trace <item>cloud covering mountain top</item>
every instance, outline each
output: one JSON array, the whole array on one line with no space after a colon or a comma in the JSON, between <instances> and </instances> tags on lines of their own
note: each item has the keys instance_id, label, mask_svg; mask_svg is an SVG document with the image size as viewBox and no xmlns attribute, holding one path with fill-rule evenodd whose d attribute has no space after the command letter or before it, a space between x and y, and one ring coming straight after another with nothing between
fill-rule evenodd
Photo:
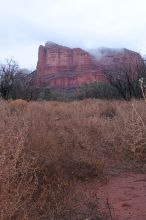
<instances>
[{"instance_id":1,"label":"cloud covering mountain top","mask_svg":"<svg viewBox=\"0 0 146 220\"><path fill-rule=\"evenodd\" d=\"M102 46L114 48L127 48L141 52L145 52L146 48L146 15L145 11L146 5L146 0L96 0L52 0L14 0L12 1L7 0L1 1L0 12L0 28L1 32L0 39L0 60L13 56L18 61L20 65L29 68L35 68L37 60L37 52L39 44L44 44L47 40L55 42L59 44L71 47L81 47L86 49L102 47Z\"/></svg>"}]
</instances>

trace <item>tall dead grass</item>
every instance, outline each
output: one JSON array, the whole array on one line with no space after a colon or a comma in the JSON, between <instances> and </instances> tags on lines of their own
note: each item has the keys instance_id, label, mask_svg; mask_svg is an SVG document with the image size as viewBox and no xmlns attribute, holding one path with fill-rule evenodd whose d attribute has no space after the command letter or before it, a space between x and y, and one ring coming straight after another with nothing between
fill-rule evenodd
<instances>
[{"instance_id":1,"label":"tall dead grass","mask_svg":"<svg viewBox=\"0 0 146 220\"><path fill-rule=\"evenodd\" d=\"M68 198L68 194L73 184L77 181L87 181L93 178L103 178L106 173L106 169L111 163L116 161L121 163L137 161L145 161L146 157L146 107L143 101L122 102L114 101L85 100L79 102L75 101L71 103L47 102L24 102L20 100L13 102L8 102L0 101L0 199L0 219L5 220L14 219L31 220L36 219L79 219L72 214L68 215L69 211L67 206L72 198ZM86 212L90 210L85 210L84 217L86 217ZM103 216L101 218L99 212L99 219L104 219Z\"/></svg>"}]
</instances>

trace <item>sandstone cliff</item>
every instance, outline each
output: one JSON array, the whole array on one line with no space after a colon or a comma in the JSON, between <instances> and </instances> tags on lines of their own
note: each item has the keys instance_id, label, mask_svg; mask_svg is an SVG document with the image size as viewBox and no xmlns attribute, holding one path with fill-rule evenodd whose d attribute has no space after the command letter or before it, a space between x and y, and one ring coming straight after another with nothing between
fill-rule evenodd
<instances>
[{"instance_id":1,"label":"sandstone cliff","mask_svg":"<svg viewBox=\"0 0 146 220\"><path fill-rule=\"evenodd\" d=\"M44 46L39 46L38 59L36 78L37 84L41 86L47 86L51 88L58 89L73 89L77 88L84 83L90 83L95 81L102 82L107 82L107 79L104 73L107 70L114 70L120 68L123 64L127 63L131 63L137 65L137 63L142 62L142 58L138 53L125 49L116 50L114 49L101 48L97 50L93 50L88 52L82 49L78 48L73 49L56 44L51 42L47 42Z\"/></svg>"}]
</instances>

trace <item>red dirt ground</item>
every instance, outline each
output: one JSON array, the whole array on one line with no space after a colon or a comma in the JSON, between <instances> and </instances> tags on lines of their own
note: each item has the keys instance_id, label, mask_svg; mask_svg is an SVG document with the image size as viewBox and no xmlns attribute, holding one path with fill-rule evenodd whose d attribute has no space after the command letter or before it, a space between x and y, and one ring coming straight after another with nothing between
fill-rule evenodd
<instances>
[{"instance_id":1,"label":"red dirt ground","mask_svg":"<svg viewBox=\"0 0 146 220\"><path fill-rule=\"evenodd\" d=\"M142 174L131 174L124 176L120 177L116 177L110 180L108 184L102 187L103 197L106 198L108 207L111 211L111 219L122 220L146 220L146 175Z\"/></svg>"},{"instance_id":2,"label":"red dirt ground","mask_svg":"<svg viewBox=\"0 0 146 220\"><path fill-rule=\"evenodd\" d=\"M94 203L98 203L99 209L102 213L106 213L107 217L106 219L113 220L146 220L146 174L136 174L130 173L128 174L123 174L119 176L115 177L111 177L107 183L100 183L95 180L94 182L79 183L74 185L72 193L76 199L76 207L82 207L84 210L86 204L90 201L92 196ZM93 218L89 214L88 220Z\"/></svg>"}]
</instances>

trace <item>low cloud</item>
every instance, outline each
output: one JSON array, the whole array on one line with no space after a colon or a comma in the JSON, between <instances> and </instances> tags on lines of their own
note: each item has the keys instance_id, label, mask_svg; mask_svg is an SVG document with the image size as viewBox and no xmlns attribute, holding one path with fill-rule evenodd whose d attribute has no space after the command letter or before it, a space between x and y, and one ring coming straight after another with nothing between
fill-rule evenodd
<instances>
[{"instance_id":1,"label":"low cloud","mask_svg":"<svg viewBox=\"0 0 146 220\"><path fill-rule=\"evenodd\" d=\"M122 48L124 47L144 53L146 50L146 14L145 12L146 4L145 0L107 0L52 0L14 0L12 1L6 0L1 2L0 13L0 28L1 32L0 39L0 60L13 56L18 61L21 66L31 68L35 68L37 61L37 52L39 44L43 44L48 40L71 47L82 47L86 49L102 47Z\"/></svg>"}]
</instances>

